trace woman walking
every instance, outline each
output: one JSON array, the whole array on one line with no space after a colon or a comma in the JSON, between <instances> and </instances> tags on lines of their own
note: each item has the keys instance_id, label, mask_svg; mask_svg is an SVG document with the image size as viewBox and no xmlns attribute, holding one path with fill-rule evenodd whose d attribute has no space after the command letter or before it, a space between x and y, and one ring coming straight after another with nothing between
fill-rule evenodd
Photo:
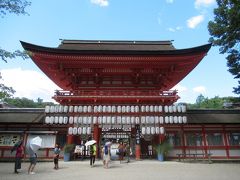
<instances>
[{"instance_id":1,"label":"woman walking","mask_svg":"<svg viewBox=\"0 0 240 180\"><path fill-rule=\"evenodd\" d=\"M15 163L14 169L14 173L18 174L19 172L16 170L21 169L21 163L23 156L24 149L23 146L23 142L22 140L16 148Z\"/></svg>"}]
</instances>

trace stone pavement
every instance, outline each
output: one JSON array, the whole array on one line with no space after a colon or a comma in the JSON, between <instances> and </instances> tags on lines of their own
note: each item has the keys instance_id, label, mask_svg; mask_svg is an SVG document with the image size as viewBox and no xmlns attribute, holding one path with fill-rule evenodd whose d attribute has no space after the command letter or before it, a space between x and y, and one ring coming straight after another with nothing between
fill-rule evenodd
<instances>
[{"instance_id":1,"label":"stone pavement","mask_svg":"<svg viewBox=\"0 0 240 180\"><path fill-rule=\"evenodd\" d=\"M59 161L60 170L53 170L53 162L38 162L35 170L36 174L32 175L27 175L27 170L29 163L27 162L22 163L22 169L19 174L13 174L14 163L9 163L1 162L0 165L0 180L47 180L75 180L73 179L82 180L153 180L221 180L240 180L240 163L217 163L209 164L201 162L197 162L193 163L189 162L181 162L169 161L161 162L154 160L148 160L136 161L134 160L129 163L121 163L121 165L119 161L111 161L109 169L104 169L101 161L96 161L95 166L91 169L88 160L82 161L73 161L67 162Z\"/></svg>"}]
</instances>

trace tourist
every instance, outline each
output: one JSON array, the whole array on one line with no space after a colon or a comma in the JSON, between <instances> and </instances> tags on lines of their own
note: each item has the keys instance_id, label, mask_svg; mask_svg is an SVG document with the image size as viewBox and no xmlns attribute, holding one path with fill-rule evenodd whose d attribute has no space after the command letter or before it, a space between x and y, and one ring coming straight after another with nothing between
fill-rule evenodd
<instances>
[{"instance_id":1,"label":"tourist","mask_svg":"<svg viewBox=\"0 0 240 180\"><path fill-rule=\"evenodd\" d=\"M28 174L35 174L35 172L33 171L36 165L37 161L37 154L30 148L28 148L29 153L29 157L30 163L28 170Z\"/></svg>"},{"instance_id":2,"label":"tourist","mask_svg":"<svg viewBox=\"0 0 240 180\"><path fill-rule=\"evenodd\" d=\"M14 173L18 174L19 172L16 170L21 169L21 163L23 156L24 149L23 146L23 142L22 140L18 142L17 145L14 145L14 149L10 150L13 152L15 150L16 150L15 159Z\"/></svg>"},{"instance_id":3,"label":"tourist","mask_svg":"<svg viewBox=\"0 0 240 180\"><path fill-rule=\"evenodd\" d=\"M55 170L59 169L59 164L58 164L60 152L60 148L58 144L56 144L54 150L54 168Z\"/></svg>"},{"instance_id":4,"label":"tourist","mask_svg":"<svg viewBox=\"0 0 240 180\"><path fill-rule=\"evenodd\" d=\"M124 147L123 142L120 142L119 147L118 145L118 149L120 164L122 160L123 160L124 154Z\"/></svg>"},{"instance_id":5,"label":"tourist","mask_svg":"<svg viewBox=\"0 0 240 180\"><path fill-rule=\"evenodd\" d=\"M90 166L93 167L95 162L96 152L96 143L92 145L90 145Z\"/></svg>"},{"instance_id":6,"label":"tourist","mask_svg":"<svg viewBox=\"0 0 240 180\"><path fill-rule=\"evenodd\" d=\"M109 167L108 164L109 166L110 156L110 150L111 142L107 142L104 146L102 150L103 154L103 160L104 168L108 168Z\"/></svg>"}]
</instances>

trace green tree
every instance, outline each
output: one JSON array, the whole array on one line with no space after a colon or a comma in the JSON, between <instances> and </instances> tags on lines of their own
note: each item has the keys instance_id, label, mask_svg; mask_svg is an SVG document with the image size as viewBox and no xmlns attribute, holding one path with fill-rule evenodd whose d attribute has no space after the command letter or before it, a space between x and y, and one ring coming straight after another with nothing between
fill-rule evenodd
<instances>
[{"instance_id":1,"label":"green tree","mask_svg":"<svg viewBox=\"0 0 240 180\"><path fill-rule=\"evenodd\" d=\"M6 86L2 83L0 83L0 101L2 101L6 98L8 98L12 96L15 92L15 91L12 87L8 87ZM0 74L0 81L4 80L3 79L1 75L1 72Z\"/></svg>"},{"instance_id":2,"label":"green tree","mask_svg":"<svg viewBox=\"0 0 240 180\"><path fill-rule=\"evenodd\" d=\"M233 75L235 79L240 79L240 43L239 45L240 39L240 1L238 0L216 0L218 5L219 6L215 9L214 10L214 16L215 14L214 20L209 22L208 27L209 32L211 36L212 37L208 40L215 46L220 46L220 53L224 54L225 52L229 55L226 57L227 61L228 71ZM234 89L233 93L240 94L240 80L238 80L238 86L233 88Z\"/></svg>"},{"instance_id":3,"label":"green tree","mask_svg":"<svg viewBox=\"0 0 240 180\"><path fill-rule=\"evenodd\" d=\"M24 15L28 14L25 10L27 6L29 6L32 4L28 1L24 0L0 0L0 15L2 18L9 13L11 13L19 15L21 14ZM0 47L0 59L6 62L7 62L7 59L12 59L17 57L21 57L24 59L28 58L27 54L24 52L19 51L21 50L17 50L13 52L8 52L10 51L5 50Z\"/></svg>"}]
</instances>

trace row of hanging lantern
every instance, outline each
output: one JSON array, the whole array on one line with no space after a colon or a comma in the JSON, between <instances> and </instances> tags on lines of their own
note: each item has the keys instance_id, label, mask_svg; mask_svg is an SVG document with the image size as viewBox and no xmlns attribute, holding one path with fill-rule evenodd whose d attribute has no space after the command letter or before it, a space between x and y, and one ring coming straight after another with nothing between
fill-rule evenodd
<instances>
[{"instance_id":1,"label":"row of hanging lantern","mask_svg":"<svg viewBox=\"0 0 240 180\"><path fill-rule=\"evenodd\" d=\"M149 135L160 134L164 134L165 132L165 131L164 127L160 126L162 127L155 126L157 127L151 126L142 126L141 129L141 134L144 135Z\"/></svg>"},{"instance_id":2,"label":"row of hanging lantern","mask_svg":"<svg viewBox=\"0 0 240 180\"><path fill-rule=\"evenodd\" d=\"M166 113L185 113L186 111L186 106L181 104L181 105L162 106L152 105L140 105L142 106L133 105L119 106L121 105L116 106L106 105L97 105L93 106L89 105L79 106L64 106L60 105L54 106L46 106L45 109L45 113L93 113L91 112L98 113L102 113L100 112L107 113L129 113L148 112L162 112L164 111Z\"/></svg>"},{"instance_id":3,"label":"row of hanging lantern","mask_svg":"<svg viewBox=\"0 0 240 180\"><path fill-rule=\"evenodd\" d=\"M89 126L85 126L83 127L69 127L68 130L68 134L71 135L90 135L91 133L91 127Z\"/></svg>"},{"instance_id":4,"label":"row of hanging lantern","mask_svg":"<svg viewBox=\"0 0 240 180\"><path fill-rule=\"evenodd\" d=\"M112 134L105 134L104 133L103 138L107 138L108 140L108 138L113 139L125 139L129 138L129 135L122 133L116 133Z\"/></svg>"},{"instance_id":5,"label":"row of hanging lantern","mask_svg":"<svg viewBox=\"0 0 240 180\"><path fill-rule=\"evenodd\" d=\"M66 115L65 117L61 116L46 116L45 119L45 123L48 124L76 124L80 125L103 124L174 124L172 123L177 124L187 123L187 117L185 116L164 116L166 117L160 116L143 116L139 117L131 116L93 116L70 116L69 119Z\"/></svg>"}]
</instances>

